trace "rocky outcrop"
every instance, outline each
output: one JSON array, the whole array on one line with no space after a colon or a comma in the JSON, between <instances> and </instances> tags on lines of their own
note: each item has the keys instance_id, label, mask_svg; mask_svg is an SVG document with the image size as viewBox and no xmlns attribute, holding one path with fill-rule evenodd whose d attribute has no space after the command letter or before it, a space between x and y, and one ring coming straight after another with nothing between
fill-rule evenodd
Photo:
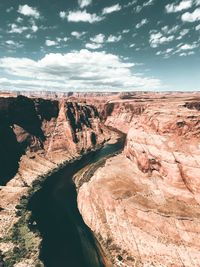
<instances>
[{"instance_id":1,"label":"rocky outcrop","mask_svg":"<svg viewBox=\"0 0 200 267\"><path fill-rule=\"evenodd\" d=\"M141 102L140 103L128 101L129 102L125 102L121 100L117 100L119 101L111 101L104 106L104 109L102 113L106 121L105 124L114 128L118 129L126 134L130 128L130 123L139 116L143 113L146 107L146 104Z\"/></svg>"},{"instance_id":2,"label":"rocky outcrop","mask_svg":"<svg viewBox=\"0 0 200 267\"><path fill-rule=\"evenodd\" d=\"M97 238L113 263L113 266L142 266L187 267L200 266L200 242L198 236L200 229L200 184L199 167L200 155L199 138L200 114L197 108L191 108L185 107L185 98L163 99L150 100L140 112L136 113L135 109L126 116L122 108L116 108L116 104L106 122L110 125L115 125L121 129L124 121L128 122L124 132L129 127L126 144L123 154L114 157L106 161L105 166L98 169L88 183L83 184L79 190L78 199L79 208L86 223L94 232ZM131 103L137 107L139 102Z\"/></svg>"}]
</instances>

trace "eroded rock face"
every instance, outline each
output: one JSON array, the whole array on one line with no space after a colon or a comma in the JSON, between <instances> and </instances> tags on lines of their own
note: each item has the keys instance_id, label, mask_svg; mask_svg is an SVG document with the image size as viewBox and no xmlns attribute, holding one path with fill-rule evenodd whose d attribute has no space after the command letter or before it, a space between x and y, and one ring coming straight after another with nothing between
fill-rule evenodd
<instances>
[{"instance_id":1,"label":"eroded rock face","mask_svg":"<svg viewBox=\"0 0 200 267\"><path fill-rule=\"evenodd\" d=\"M80 103L77 99L72 101L67 99L55 100L50 100L38 98L29 98L22 96L14 97L0 98L0 175L1 195L0 205L1 209L1 219L0 236L5 236L8 231L15 220L15 206L22 195L26 193L34 180L38 179L39 176L44 175L56 168L61 164L79 156L83 153L96 147L110 138L109 130L105 128L95 106L84 103Z\"/></svg>"},{"instance_id":2,"label":"eroded rock face","mask_svg":"<svg viewBox=\"0 0 200 267\"><path fill-rule=\"evenodd\" d=\"M200 243L198 235L200 231L200 177L199 173L200 151L199 141L200 133L200 114L197 108L190 105L185 106L185 99L157 99L146 103L145 107L141 113L130 112L126 117L122 109L114 109L107 119L108 124L121 129L124 121L129 129L124 153L108 160L105 165L97 171L89 182L84 184L79 190L78 199L79 208L86 223L94 232L108 255L113 261L113 266L151 266L178 267L183 266L187 267L200 266Z\"/></svg>"}]
</instances>

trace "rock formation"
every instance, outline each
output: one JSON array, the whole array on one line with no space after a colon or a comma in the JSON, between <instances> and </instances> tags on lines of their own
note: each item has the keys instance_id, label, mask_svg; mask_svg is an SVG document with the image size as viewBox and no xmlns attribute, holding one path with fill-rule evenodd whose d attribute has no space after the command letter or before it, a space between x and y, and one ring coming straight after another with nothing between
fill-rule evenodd
<instances>
[{"instance_id":1,"label":"rock formation","mask_svg":"<svg viewBox=\"0 0 200 267\"><path fill-rule=\"evenodd\" d=\"M92 165L83 170L84 181L80 180L78 176L74 177L78 193L78 208L85 222L93 232L108 262L108 267L200 267L200 242L198 236L200 229L200 177L199 173L200 151L199 141L200 131L199 95L194 93L167 93L163 94L149 93L134 93L97 95L91 94L70 94L59 97L54 94L50 97L44 93L44 98L19 96L11 97L7 94L0 98L0 146L1 150L0 159L1 207L0 209L1 219L0 236L5 237L12 226L18 219L16 215L16 206L22 197L39 177L46 175L55 169L104 143L113 133L106 126L113 127L127 134L126 142L123 152L106 160L104 164L97 165L99 169ZM1 242L0 250L5 253L13 248L13 243ZM25 265L14 266L34 266L34 261L31 257Z\"/></svg>"},{"instance_id":2,"label":"rock formation","mask_svg":"<svg viewBox=\"0 0 200 267\"><path fill-rule=\"evenodd\" d=\"M0 237L6 237L12 226L18 219L16 216L16 206L23 195L26 195L33 182L42 176L47 175L55 169L89 151L96 148L110 138L110 132L103 124L95 105L88 105L84 103L78 103L80 101L43 99L37 98L28 98L24 96L17 97L4 97L0 98L0 181L1 188L0 211ZM8 245L1 241L0 250L5 252L11 248L12 244Z\"/></svg>"},{"instance_id":3,"label":"rock formation","mask_svg":"<svg viewBox=\"0 0 200 267\"><path fill-rule=\"evenodd\" d=\"M187 267L200 266L200 243L198 235L200 228L200 178L199 173L200 151L199 143L200 131L200 114L198 110L198 104L191 101L185 103L188 99L176 97L172 98L156 98L152 97L144 103L143 99L135 101L120 100L112 103L112 107L106 123L123 131L128 132L126 145L123 153L106 161L105 166L98 169L89 182L84 184L79 190L78 199L79 208L86 223L94 232L97 238L106 252L108 257L112 260L113 266L138 266Z\"/></svg>"}]
</instances>

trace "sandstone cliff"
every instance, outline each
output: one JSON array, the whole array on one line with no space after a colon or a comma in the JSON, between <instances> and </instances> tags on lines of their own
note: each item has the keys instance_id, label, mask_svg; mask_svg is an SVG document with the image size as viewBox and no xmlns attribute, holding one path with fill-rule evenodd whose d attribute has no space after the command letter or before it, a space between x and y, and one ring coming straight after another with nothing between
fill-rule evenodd
<instances>
[{"instance_id":1,"label":"sandstone cliff","mask_svg":"<svg viewBox=\"0 0 200 267\"><path fill-rule=\"evenodd\" d=\"M84 184L79 190L78 199L79 208L86 223L94 232L113 263L113 266L135 266L178 267L182 266L187 267L200 266L200 242L198 236L200 229L200 179L199 172L200 150L199 144L200 132L200 115L197 104L185 104L185 98L174 98L158 99L152 98L145 102L141 101L114 102L106 123L126 132L128 131L126 145L123 153L106 161L105 165L96 172L89 182Z\"/></svg>"},{"instance_id":2,"label":"sandstone cliff","mask_svg":"<svg viewBox=\"0 0 200 267\"><path fill-rule=\"evenodd\" d=\"M103 124L96 107L85 103L81 103L77 100L50 100L38 98L29 98L22 96L16 97L4 97L0 98L0 174L1 195L0 204L0 213L1 217L0 230L0 237L5 238L13 225L18 219L16 216L16 206L23 195L26 195L33 182L43 176L47 175L55 169L89 151L96 148L110 138L111 135L109 131ZM0 250L5 252L11 249L13 244L1 242ZM33 266L30 261L27 266Z\"/></svg>"}]
</instances>

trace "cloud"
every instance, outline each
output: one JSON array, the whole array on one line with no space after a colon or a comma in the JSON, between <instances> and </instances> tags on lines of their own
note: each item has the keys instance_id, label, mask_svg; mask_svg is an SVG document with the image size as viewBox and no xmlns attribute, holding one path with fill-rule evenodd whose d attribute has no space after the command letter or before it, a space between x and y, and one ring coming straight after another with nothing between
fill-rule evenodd
<instances>
[{"instance_id":1,"label":"cloud","mask_svg":"<svg viewBox=\"0 0 200 267\"><path fill-rule=\"evenodd\" d=\"M87 50L82 50L64 54L54 53L47 54L39 60L35 60L26 58L20 58L6 57L0 58L0 70L7 75L3 78L0 78L0 83L2 90L10 89L17 90L38 90L85 91L106 91L110 90L114 91L121 90L153 90L161 86L160 80L150 77L139 76L133 72L134 63L127 62L123 62L119 56L104 52L91 52Z\"/></svg>"},{"instance_id":2,"label":"cloud","mask_svg":"<svg viewBox=\"0 0 200 267\"><path fill-rule=\"evenodd\" d=\"M119 42L122 38L122 36L121 35L117 36L112 35L108 36L108 37L106 42L110 43Z\"/></svg>"},{"instance_id":3,"label":"cloud","mask_svg":"<svg viewBox=\"0 0 200 267\"><path fill-rule=\"evenodd\" d=\"M95 36L90 38L91 41L95 43L104 43L105 39L105 35L103 34L99 34L95 35Z\"/></svg>"},{"instance_id":4,"label":"cloud","mask_svg":"<svg viewBox=\"0 0 200 267\"><path fill-rule=\"evenodd\" d=\"M52 40L46 40L45 42L46 46L53 46L57 45L57 42Z\"/></svg>"},{"instance_id":5,"label":"cloud","mask_svg":"<svg viewBox=\"0 0 200 267\"><path fill-rule=\"evenodd\" d=\"M17 42L12 40L8 40L5 42L8 49L10 50L14 50L18 48L23 48L24 46L25 45L20 42Z\"/></svg>"},{"instance_id":6,"label":"cloud","mask_svg":"<svg viewBox=\"0 0 200 267\"><path fill-rule=\"evenodd\" d=\"M77 11L70 11L67 13L63 11L60 12L60 16L62 19L67 18L68 21L73 22L84 22L93 23L98 22L103 20L105 18L102 16L98 16L97 14L93 13L94 14L89 13L85 10L81 11L79 10Z\"/></svg>"},{"instance_id":7,"label":"cloud","mask_svg":"<svg viewBox=\"0 0 200 267\"><path fill-rule=\"evenodd\" d=\"M19 33L20 34L29 29L28 27L24 26L18 26L17 24L13 23L14 24L9 24L10 29L9 32L10 33Z\"/></svg>"},{"instance_id":8,"label":"cloud","mask_svg":"<svg viewBox=\"0 0 200 267\"><path fill-rule=\"evenodd\" d=\"M15 24L15 23L7 25L10 27L10 30L7 32L12 33L18 33L20 34L24 32L29 30L35 33L36 32L37 32L39 28L38 27L33 21L32 25L24 26Z\"/></svg>"},{"instance_id":9,"label":"cloud","mask_svg":"<svg viewBox=\"0 0 200 267\"><path fill-rule=\"evenodd\" d=\"M188 52L184 52L179 54L179 56L183 57L184 56L194 55L195 54L194 51L190 51Z\"/></svg>"},{"instance_id":10,"label":"cloud","mask_svg":"<svg viewBox=\"0 0 200 267\"><path fill-rule=\"evenodd\" d=\"M86 32L82 32L75 31L71 32L71 34L72 36L77 38L78 39L82 37L82 36L86 34Z\"/></svg>"},{"instance_id":11,"label":"cloud","mask_svg":"<svg viewBox=\"0 0 200 267\"><path fill-rule=\"evenodd\" d=\"M119 11L121 10L121 6L118 4L108 7L105 7L102 12L103 15L108 14Z\"/></svg>"},{"instance_id":12,"label":"cloud","mask_svg":"<svg viewBox=\"0 0 200 267\"><path fill-rule=\"evenodd\" d=\"M92 0L78 0L78 5L79 3L80 8L83 8L88 6L92 4Z\"/></svg>"},{"instance_id":13,"label":"cloud","mask_svg":"<svg viewBox=\"0 0 200 267\"><path fill-rule=\"evenodd\" d=\"M23 22L23 19L20 17L19 17L15 20L19 23Z\"/></svg>"},{"instance_id":14,"label":"cloud","mask_svg":"<svg viewBox=\"0 0 200 267\"><path fill-rule=\"evenodd\" d=\"M193 4L193 0L183 0L178 4L174 3L166 5L165 8L167 13L172 13L179 12L183 10L191 8Z\"/></svg>"},{"instance_id":15,"label":"cloud","mask_svg":"<svg viewBox=\"0 0 200 267\"><path fill-rule=\"evenodd\" d=\"M120 34L119 36L109 35L106 39L106 36L105 35L100 33L100 34L95 35L95 36L90 38L90 41L94 43L92 44L88 44L90 45L85 47L87 48L91 48L94 49L102 47L105 42L110 43L119 42L122 38L122 37ZM97 44L102 44L98 46ZM92 48L93 47L95 48Z\"/></svg>"},{"instance_id":16,"label":"cloud","mask_svg":"<svg viewBox=\"0 0 200 267\"><path fill-rule=\"evenodd\" d=\"M165 27L164 25L161 29L164 34L168 34L167 35L176 33L180 27L179 25L175 25L172 27L170 28L167 24Z\"/></svg>"},{"instance_id":17,"label":"cloud","mask_svg":"<svg viewBox=\"0 0 200 267\"><path fill-rule=\"evenodd\" d=\"M200 19L200 8L195 9L193 12L189 13L191 12L188 12L184 13L181 17L182 21L185 22L192 22L199 21Z\"/></svg>"},{"instance_id":18,"label":"cloud","mask_svg":"<svg viewBox=\"0 0 200 267\"><path fill-rule=\"evenodd\" d=\"M149 0L145 2L144 1L143 7L150 6L154 4L154 0Z\"/></svg>"},{"instance_id":19,"label":"cloud","mask_svg":"<svg viewBox=\"0 0 200 267\"><path fill-rule=\"evenodd\" d=\"M123 8L127 8L136 4L137 2L137 0L132 0L134 1L131 1L123 6Z\"/></svg>"},{"instance_id":20,"label":"cloud","mask_svg":"<svg viewBox=\"0 0 200 267\"><path fill-rule=\"evenodd\" d=\"M60 18L65 19L67 17L67 13L64 11L60 11L59 14Z\"/></svg>"},{"instance_id":21,"label":"cloud","mask_svg":"<svg viewBox=\"0 0 200 267\"><path fill-rule=\"evenodd\" d=\"M38 19L40 16L40 14L38 10L37 9L26 4L24 5L19 5L18 12L19 13L25 15L23 16L27 16L34 17L36 19Z\"/></svg>"},{"instance_id":22,"label":"cloud","mask_svg":"<svg viewBox=\"0 0 200 267\"><path fill-rule=\"evenodd\" d=\"M100 43L86 43L85 47L89 49L95 50L101 48L103 45Z\"/></svg>"},{"instance_id":23,"label":"cloud","mask_svg":"<svg viewBox=\"0 0 200 267\"><path fill-rule=\"evenodd\" d=\"M8 13L10 13L13 9L14 11L14 7L9 7L11 8L7 8L6 11Z\"/></svg>"},{"instance_id":24,"label":"cloud","mask_svg":"<svg viewBox=\"0 0 200 267\"><path fill-rule=\"evenodd\" d=\"M196 26L195 29L197 31L199 31L200 29L200 24Z\"/></svg>"},{"instance_id":25,"label":"cloud","mask_svg":"<svg viewBox=\"0 0 200 267\"><path fill-rule=\"evenodd\" d=\"M183 38L183 37L189 33L189 29L185 29L181 30L178 37L177 36L177 40L179 40Z\"/></svg>"},{"instance_id":26,"label":"cloud","mask_svg":"<svg viewBox=\"0 0 200 267\"><path fill-rule=\"evenodd\" d=\"M144 25L148 23L148 21L145 17L145 19L142 19L141 22L140 21L137 25L136 23L136 28L138 29L142 27Z\"/></svg>"},{"instance_id":27,"label":"cloud","mask_svg":"<svg viewBox=\"0 0 200 267\"><path fill-rule=\"evenodd\" d=\"M185 44L180 46L179 51L186 50L192 50L198 47L199 46L195 43L191 44Z\"/></svg>"},{"instance_id":28,"label":"cloud","mask_svg":"<svg viewBox=\"0 0 200 267\"><path fill-rule=\"evenodd\" d=\"M154 48L158 47L158 45L165 43L170 42L174 40L174 35L166 36L165 36L160 32L154 32L156 33L151 33L150 36L149 43L150 41L150 46Z\"/></svg>"},{"instance_id":29,"label":"cloud","mask_svg":"<svg viewBox=\"0 0 200 267\"><path fill-rule=\"evenodd\" d=\"M32 25L31 29L32 29L33 32L37 32L38 30L38 26L36 25Z\"/></svg>"},{"instance_id":30,"label":"cloud","mask_svg":"<svg viewBox=\"0 0 200 267\"><path fill-rule=\"evenodd\" d=\"M131 32L130 31L130 29L125 29L121 32L124 34Z\"/></svg>"},{"instance_id":31,"label":"cloud","mask_svg":"<svg viewBox=\"0 0 200 267\"><path fill-rule=\"evenodd\" d=\"M173 51L173 48L167 48L166 50L162 51L157 51L156 54L157 56L162 55L163 55L165 59L170 57L170 55Z\"/></svg>"},{"instance_id":32,"label":"cloud","mask_svg":"<svg viewBox=\"0 0 200 267\"><path fill-rule=\"evenodd\" d=\"M154 4L155 0L149 0L140 5L137 5L134 9L135 13L137 13L137 14L141 12L144 8L151 6ZM137 3L137 2L138 1L134 2Z\"/></svg>"},{"instance_id":33,"label":"cloud","mask_svg":"<svg viewBox=\"0 0 200 267\"><path fill-rule=\"evenodd\" d=\"M63 38L58 37L56 38L57 42L61 43L59 42L67 42L68 40L68 38L67 37L63 37Z\"/></svg>"}]
</instances>

